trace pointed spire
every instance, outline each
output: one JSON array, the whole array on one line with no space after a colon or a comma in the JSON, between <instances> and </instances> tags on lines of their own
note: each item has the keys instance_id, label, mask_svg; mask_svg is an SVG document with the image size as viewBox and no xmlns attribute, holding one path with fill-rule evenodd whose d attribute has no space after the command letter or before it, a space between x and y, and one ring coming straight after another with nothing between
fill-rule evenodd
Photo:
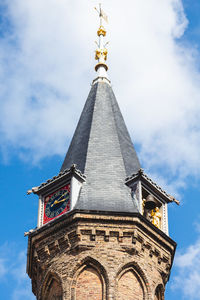
<instances>
[{"instance_id":1,"label":"pointed spire","mask_svg":"<svg viewBox=\"0 0 200 300\"><path fill-rule=\"evenodd\" d=\"M125 184L125 178L130 175L137 172L141 167L132 143L114 94L110 85L105 82L99 82L93 84L79 121L68 151L60 171L70 168L71 164L76 164L78 169L86 176L86 181L83 185L75 208L79 209L109 211L128 212L138 211L136 203L131 196L130 189Z\"/></svg>"},{"instance_id":2,"label":"pointed spire","mask_svg":"<svg viewBox=\"0 0 200 300\"><path fill-rule=\"evenodd\" d=\"M108 52L106 46L109 43L104 44L104 38L106 35L106 30L103 25L103 20L107 22L108 20L107 16L101 7L101 4L99 4L99 10L96 8L95 8L99 15L100 20L100 24L99 28L97 32L98 40L98 42L96 42L98 48L96 49L95 54L95 58L98 62L95 67L95 71L96 71L98 76L97 77L93 82L93 84L100 80L105 82L105 78L110 84L107 73L108 67L106 63L107 58L107 54Z\"/></svg>"},{"instance_id":3,"label":"pointed spire","mask_svg":"<svg viewBox=\"0 0 200 300\"><path fill-rule=\"evenodd\" d=\"M107 75L107 64L106 66L107 52L103 40L106 34L106 31L102 24L103 19L107 18L100 5L98 13L100 18L100 26L97 33L99 38L98 48L96 51L96 58L98 62L95 68L97 72L98 76L93 82L92 87L83 110L75 132L61 169L61 173L72 166L71 165L76 164L78 169L87 177L81 189L78 200L74 208L87 210L91 210L123 212L134 212L138 211L137 202L132 198L130 188L125 185L125 178L138 171L141 167L139 161L128 132Z\"/></svg>"}]
</instances>

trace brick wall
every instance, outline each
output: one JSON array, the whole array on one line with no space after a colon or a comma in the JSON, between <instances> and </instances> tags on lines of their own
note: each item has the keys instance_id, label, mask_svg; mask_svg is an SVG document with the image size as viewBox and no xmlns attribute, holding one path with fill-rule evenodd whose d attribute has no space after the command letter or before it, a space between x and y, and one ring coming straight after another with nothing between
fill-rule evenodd
<instances>
[{"instance_id":1,"label":"brick wall","mask_svg":"<svg viewBox=\"0 0 200 300\"><path fill-rule=\"evenodd\" d=\"M139 300L143 299L144 295L143 289L139 280L135 274L134 275L133 271L126 271L121 277L118 282L118 295L117 299L120 300Z\"/></svg>"},{"instance_id":2,"label":"brick wall","mask_svg":"<svg viewBox=\"0 0 200 300\"><path fill-rule=\"evenodd\" d=\"M62 300L62 294L63 294L61 285L54 279L52 277L44 289L42 298L44 298L41 300Z\"/></svg>"},{"instance_id":3,"label":"brick wall","mask_svg":"<svg viewBox=\"0 0 200 300\"><path fill-rule=\"evenodd\" d=\"M138 217L120 217L97 215L94 216L77 214L70 219L66 218L66 222L52 224L46 229L39 230L33 237L29 237L29 243L30 247L28 251L28 271L31 278L33 291L38 300L46 300L43 296L43 291L48 288L48 281L49 273L60 280L60 285L62 288L63 300L133 300L164 300L164 292L162 298L157 291L158 286L164 291L164 287L167 282L175 249L175 243L151 224ZM47 300L53 300L54 294L47 296ZM54 285L52 291L57 290ZM60 295L55 294L56 297Z\"/></svg>"},{"instance_id":4,"label":"brick wall","mask_svg":"<svg viewBox=\"0 0 200 300\"><path fill-rule=\"evenodd\" d=\"M93 269L91 267L87 267L89 268L84 269L78 277L77 279L76 288L76 299L80 300L84 300L88 299L93 300L102 300L103 293L102 292L103 288L101 280L99 277L98 273Z\"/></svg>"}]
</instances>

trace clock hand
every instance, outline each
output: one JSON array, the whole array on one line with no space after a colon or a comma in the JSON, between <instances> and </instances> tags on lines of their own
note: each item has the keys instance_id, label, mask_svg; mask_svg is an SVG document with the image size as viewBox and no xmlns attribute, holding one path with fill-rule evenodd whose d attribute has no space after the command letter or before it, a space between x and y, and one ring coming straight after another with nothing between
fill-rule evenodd
<instances>
[{"instance_id":1,"label":"clock hand","mask_svg":"<svg viewBox=\"0 0 200 300\"><path fill-rule=\"evenodd\" d=\"M50 206L52 207L57 204L65 201L67 199L63 199L59 201L58 200L54 200L56 201Z\"/></svg>"},{"instance_id":2,"label":"clock hand","mask_svg":"<svg viewBox=\"0 0 200 300\"><path fill-rule=\"evenodd\" d=\"M62 196L60 196L57 200L55 200L53 204L51 204L51 207L53 207L54 205L58 204L58 203L63 202L65 201L65 199L62 200L60 200L64 196L68 193L68 191L63 194ZM60 200L60 201L59 200Z\"/></svg>"},{"instance_id":3,"label":"clock hand","mask_svg":"<svg viewBox=\"0 0 200 300\"><path fill-rule=\"evenodd\" d=\"M58 201L69 192L67 190L65 193L60 196L56 201L55 199L55 202Z\"/></svg>"}]
</instances>

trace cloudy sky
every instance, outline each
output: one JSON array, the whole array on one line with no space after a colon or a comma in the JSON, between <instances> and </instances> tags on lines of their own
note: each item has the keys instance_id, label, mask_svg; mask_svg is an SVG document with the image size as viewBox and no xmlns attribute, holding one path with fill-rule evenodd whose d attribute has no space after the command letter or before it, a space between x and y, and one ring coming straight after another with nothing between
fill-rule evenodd
<instances>
[{"instance_id":1,"label":"cloudy sky","mask_svg":"<svg viewBox=\"0 0 200 300\"><path fill-rule=\"evenodd\" d=\"M95 78L94 65L94 52L98 18L93 6L98 5L98 1L40 0L0 0L0 191L1 213L0 262L0 279L1 299L15 300L34 299L31 293L30 283L25 273L26 240L23 236L23 232L35 227L37 220L37 196L26 196L26 190L57 174L72 136L82 108L89 92L91 82ZM156 181L170 193L175 195L181 200L181 206L171 205L169 209L170 236L178 243L177 253L170 281L167 286L166 299L200 299L200 215L199 211L200 161L200 21L200 0L103 0L103 7L109 17L107 28L109 74L113 88L144 169Z\"/></svg>"}]
</instances>

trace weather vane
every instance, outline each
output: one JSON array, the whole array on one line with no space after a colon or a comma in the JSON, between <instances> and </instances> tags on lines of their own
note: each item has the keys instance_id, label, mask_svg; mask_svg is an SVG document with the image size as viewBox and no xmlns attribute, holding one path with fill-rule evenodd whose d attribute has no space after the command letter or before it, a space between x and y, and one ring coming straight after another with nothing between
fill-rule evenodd
<instances>
[{"instance_id":1,"label":"weather vane","mask_svg":"<svg viewBox=\"0 0 200 300\"><path fill-rule=\"evenodd\" d=\"M100 41L96 42L98 48L96 49L95 54L95 59L99 61L95 67L95 70L98 71L98 76L101 77L107 77L106 71L108 70L108 67L106 63L105 62L107 59L107 55L108 51L107 51L106 47L108 43L104 44L104 38L106 35L106 31L103 25L103 20L108 23L108 18L104 11L102 9L101 4L99 4L99 8L98 10L95 6L95 10L98 12L100 20L100 24L99 28L97 32L98 38L99 36L99 40Z\"/></svg>"},{"instance_id":2,"label":"weather vane","mask_svg":"<svg viewBox=\"0 0 200 300\"><path fill-rule=\"evenodd\" d=\"M95 6L95 9L98 13L100 18L100 26L102 26L102 19L104 19L108 24L108 17L102 9L101 6L101 2L99 5L99 11Z\"/></svg>"}]
</instances>

